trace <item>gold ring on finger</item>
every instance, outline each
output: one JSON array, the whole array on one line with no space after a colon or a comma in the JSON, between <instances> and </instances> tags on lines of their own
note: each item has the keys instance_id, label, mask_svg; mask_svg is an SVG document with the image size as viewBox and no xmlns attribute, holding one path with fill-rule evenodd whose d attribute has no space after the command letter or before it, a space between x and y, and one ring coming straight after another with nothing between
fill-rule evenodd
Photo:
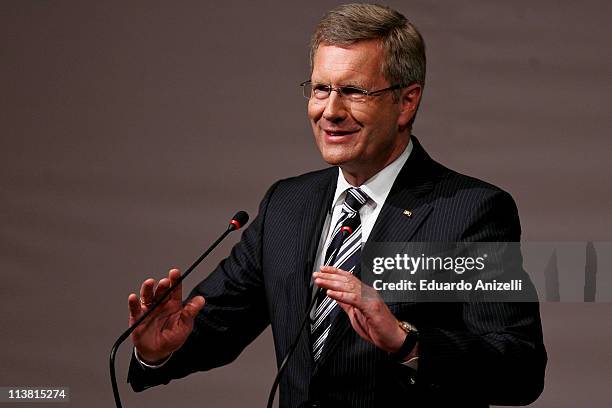
<instances>
[{"instance_id":1,"label":"gold ring on finger","mask_svg":"<svg viewBox=\"0 0 612 408\"><path fill-rule=\"evenodd\" d=\"M146 307L150 306L153 302L147 302L142 298L140 298L140 301L141 305L146 306Z\"/></svg>"}]
</instances>

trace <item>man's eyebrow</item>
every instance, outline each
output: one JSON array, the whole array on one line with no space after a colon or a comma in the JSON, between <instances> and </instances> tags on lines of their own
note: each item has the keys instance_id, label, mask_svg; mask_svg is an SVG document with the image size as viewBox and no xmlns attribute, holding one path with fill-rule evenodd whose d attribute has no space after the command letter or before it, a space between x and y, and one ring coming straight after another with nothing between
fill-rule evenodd
<instances>
[{"instance_id":1,"label":"man's eyebrow","mask_svg":"<svg viewBox=\"0 0 612 408\"><path fill-rule=\"evenodd\" d=\"M357 81L346 81L348 82L344 82L338 86L340 86L351 87L363 89L367 89L367 88L364 83Z\"/></svg>"},{"instance_id":2,"label":"man's eyebrow","mask_svg":"<svg viewBox=\"0 0 612 408\"><path fill-rule=\"evenodd\" d=\"M332 86L337 87L353 87L363 89L367 89L367 86L363 83L359 81L354 81L348 80L350 81L344 81L336 84L332 84ZM330 85L330 83L328 82L316 81L314 80L310 82L315 85Z\"/></svg>"}]
</instances>

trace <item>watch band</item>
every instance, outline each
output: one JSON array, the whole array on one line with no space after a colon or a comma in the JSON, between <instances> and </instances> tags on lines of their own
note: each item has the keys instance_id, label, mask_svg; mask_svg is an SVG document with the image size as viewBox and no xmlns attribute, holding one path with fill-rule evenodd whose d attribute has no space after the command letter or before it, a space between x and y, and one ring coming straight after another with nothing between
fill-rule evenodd
<instances>
[{"instance_id":1,"label":"watch band","mask_svg":"<svg viewBox=\"0 0 612 408\"><path fill-rule=\"evenodd\" d=\"M396 361L401 362L410 354L416 345L419 339L418 332L415 327L408 323L403 321L398 321L399 327L407 333L406 338L398 351L390 355L392 359Z\"/></svg>"}]
</instances>

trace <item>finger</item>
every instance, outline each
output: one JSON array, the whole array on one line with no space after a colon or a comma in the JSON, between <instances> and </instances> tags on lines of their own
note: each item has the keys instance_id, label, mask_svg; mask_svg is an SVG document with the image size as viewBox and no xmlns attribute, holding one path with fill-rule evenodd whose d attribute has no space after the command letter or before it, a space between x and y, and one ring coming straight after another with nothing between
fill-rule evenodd
<instances>
[{"instance_id":1,"label":"finger","mask_svg":"<svg viewBox=\"0 0 612 408\"><path fill-rule=\"evenodd\" d=\"M146 280L145 280L142 285L140 291L140 298L143 304L150 304L153 300L153 290L156 282L154 279L150 278Z\"/></svg>"},{"instance_id":2,"label":"finger","mask_svg":"<svg viewBox=\"0 0 612 408\"><path fill-rule=\"evenodd\" d=\"M367 332L367 330L365 326L362 322L360 318L362 315L357 309L349 306L349 318L354 329L361 337L368 341L372 342L371 338Z\"/></svg>"},{"instance_id":3,"label":"finger","mask_svg":"<svg viewBox=\"0 0 612 408\"><path fill-rule=\"evenodd\" d=\"M360 295L355 293L349 292L331 290L327 289L327 296L337 301L337 302L346 304L361 309L360 299Z\"/></svg>"},{"instance_id":4,"label":"finger","mask_svg":"<svg viewBox=\"0 0 612 408\"><path fill-rule=\"evenodd\" d=\"M190 325L193 321L197 315L202 309L205 303L205 298L202 296L196 296L186 303L181 313L181 320L186 324Z\"/></svg>"},{"instance_id":5,"label":"finger","mask_svg":"<svg viewBox=\"0 0 612 408\"><path fill-rule=\"evenodd\" d=\"M322 272L326 273L339 275L344 276L353 276L352 274L348 272L341 269L330 266L322 266L320 270Z\"/></svg>"},{"instance_id":6,"label":"finger","mask_svg":"<svg viewBox=\"0 0 612 408\"><path fill-rule=\"evenodd\" d=\"M170 298L174 300L181 301L182 299L182 284L178 283L181 276L180 270L176 269L171 269L168 274L168 277L170 280L171 287L176 287L170 296Z\"/></svg>"},{"instance_id":7,"label":"finger","mask_svg":"<svg viewBox=\"0 0 612 408\"><path fill-rule=\"evenodd\" d=\"M128 298L129 320L130 325L142 315L142 308L139 300L137 294L131 293Z\"/></svg>"},{"instance_id":8,"label":"finger","mask_svg":"<svg viewBox=\"0 0 612 408\"><path fill-rule=\"evenodd\" d=\"M321 272L315 272L314 271L313 276L314 279L318 278L332 280L344 282L348 282L351 278L351 276L346 276L337 274Z\"/></svg>"},{"instance_id":9,"label":"finger","mask_svg":"<svg viewBox=\"0 0 612 408\"><path fill-rule=\"evenodd\" d=\"M323 288L330 290L340 291L345 292L353 292L358 289L356 285L352 282L334 280L319 278L315 278L314 282L318 287Z\"/></svg>"},{"instance_id":10,"label":"finger","mask_svg":"<svg viewBox=\"0 0 612 408\"><path fill-rule=\"evenodd\" d=\"M351 309L353 309L355 308L345 303L340 302L336 302L338 306L339 306L346 312L350 319Z\"/></svg>"},{"instance_id":11,"label":"finger","mask_svg":"<svg viewBox=\"0 0 612 408\"><path fill-rule=\"evenodd\" d=\"M350 273L337 268L329 267L322 267L322 272L324 269L334 273L320 272L314 272L313 275L314 281L318 286L337 290L352 291L360 290L362 300L379 300L380 296L377 291L373 288L364 284L356 277ZM346 282L347 284L346 289L341 289L341 287L332 288L322 281L321 284L317 283L319 278L328 282L334 281L339 282Z\"/></svg>"},{"instance_id":12,"label":"finger","mask_svg":"<svg viewBox=\"0 0 612 408\"><path fill-rule=\"evenodd\" d=\"M155 302L159 301L165 293L170 287L170 279L166 278L162 278L159 282L156 288L155 289L154 296L154 300ZM169 299L167 298L164 300L166 301Z\"/></svg>"},{"instance_id":13,"label":"finger","mask_svg":"<svg viewBox=\"0 0 612 408\"><path fill-rule=\"evenodd\" d=\"M368 328L367 320L364 314L360 311L356 309L352 309L355 310L354 314L355 320L357 323L366 334L367 332L367 326Z\"/></svg>"},{"instance_id":14,"label":"finger","mask_svg":"<svg viewBox=\"0 0 612 408\"><path fill-rule=\"evenodd\" d=\"M363 316L360 311L356 308L347 304L339 302L338 303L347 314L352 326L357 333L363 338L370 341L370 337L368 334L364 324L360 321L359 316Z\"/></svg>"}]
</instances>

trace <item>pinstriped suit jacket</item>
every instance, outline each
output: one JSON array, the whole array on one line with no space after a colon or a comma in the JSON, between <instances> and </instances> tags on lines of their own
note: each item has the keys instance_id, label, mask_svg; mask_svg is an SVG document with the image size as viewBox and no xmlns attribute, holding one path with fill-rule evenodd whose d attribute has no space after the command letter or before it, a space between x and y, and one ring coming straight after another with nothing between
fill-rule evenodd
<instances>
[{"instance_id":1,"label":"pinstriped suit jacket","mask_svg":"<svg viewBox=\"0 0 612 408\"><path fill-rule=\"evenodd\" d=\"M485 407L491 404L525 404L537 399L543 387L546 354L543 343L538 305L534 303L397 303L388 306L398 318L412 323L420 330L419 368L415 379L409 369L392 361L385 352L362 340L352 329L345 313L338 313L320 359L315 367L311 356L308 329L303 335L281 381L280 396L281 407L298 407L306 401L320 401L334 407L441 406ZM166 365L156 370L143 369L133 358L127 379L136 391L229 363L271 323L277 359L281 362L297 332L308 305L310 279L321 230L335 190L337 168L331 168L276 182L265 195L258 214L226 260L191 292L190 296L204 295L208 303L196 320L194 331L181 349L177 351ZM369 238L369 242L382 241L448 242L463 241L520 241L520 226L516 206L511 196L494 186L448 169L432 160L413 136L414 149L392 188ZM404 208L412 211L412 217L402 215Z\"/></svg>"}]
</instances>

